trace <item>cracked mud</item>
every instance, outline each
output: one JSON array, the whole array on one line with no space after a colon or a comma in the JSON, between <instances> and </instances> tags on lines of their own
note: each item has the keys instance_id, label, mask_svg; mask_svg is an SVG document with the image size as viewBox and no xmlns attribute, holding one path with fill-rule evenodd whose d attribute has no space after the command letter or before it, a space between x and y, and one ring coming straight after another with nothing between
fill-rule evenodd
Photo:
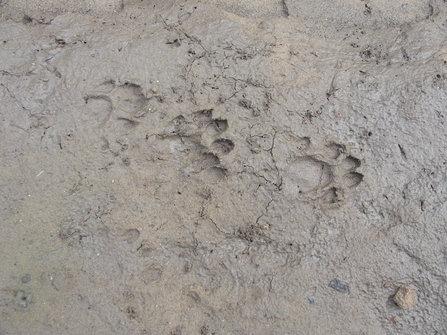
<instances>
[{"instance_id":1,"label":"cracked mud","mask_svg":"<svg viewBox=\"0 0 447 335\"><path fill-rule=\"evenodd\" d=\"M447 192L445 177L447 172L445 119L447 98L446 9L442 1L433 1L424 16L396 22L376 21L376 25L327 27L328 38L306 30L311 22L299 19L305 2L277 1L271 9L272 16L246 18L238 6L185 1L160 4L129 2L115 12L99 17L83 14L67 13L49 18L30 14L20 20L5 20L1 23L0 108L1 177L0 212L2 217L0 295L0 334L395 334L441 334L446 332L447 233L445 227ZM417 293L417 303L404 311L392 300L400 286L409 286ZM373 3L361 6L361 15L373 18L378 8ZM329 13L320 8L322 19Z\"/></svg>"}]
</instances>

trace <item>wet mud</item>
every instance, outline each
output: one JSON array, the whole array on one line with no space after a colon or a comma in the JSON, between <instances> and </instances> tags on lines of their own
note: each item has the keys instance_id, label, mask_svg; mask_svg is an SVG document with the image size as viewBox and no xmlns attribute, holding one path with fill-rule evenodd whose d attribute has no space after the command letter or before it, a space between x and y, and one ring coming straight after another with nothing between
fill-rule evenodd
<instances>
[{"instance_id":1,"label":"wet mud","mask_svg":"<svg viewBox=\"0 0 447 335\"><path fill-rule=\"evenodd\" d=\"M373 25L345 24L327 31L330 37L310 28L310 21L298 19L303 12L295 2L274 3L278 15L248 17L215 2L132 2L102 16L69 12L47 17L27 15L23 20L5 19L0 23L0 150L1 154L0 205L1 221L0 334L441 334L446 332L447 218L446 108L447 104L446 3L433 2L409 21L403 16L391 25L387 18ZM404 310L393 301L394 294L405 284L417 293L417 304Z\"/></svg>"}]
</instances>

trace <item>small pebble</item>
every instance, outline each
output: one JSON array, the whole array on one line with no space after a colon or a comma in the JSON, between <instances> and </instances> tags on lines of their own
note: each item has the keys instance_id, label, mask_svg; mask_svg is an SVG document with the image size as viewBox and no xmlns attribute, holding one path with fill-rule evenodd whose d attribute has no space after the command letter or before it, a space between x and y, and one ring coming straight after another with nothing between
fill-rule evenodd
<instances>
[{"instance_id":1,"label":"small pebble","mask_svg":"<svg viewBox=\"0 0 447 335\"><path fill-rule=\"evenodd\" d=\"M398 291L394 297L394 301L400 308L405 309L406 309L416 304L418 300L418 298L417 294L413 288L404 285L400 287Z\"/></svg>"},{"instance_id":2,"label":"small pebble","mask_svg":"<svg viewBox=\"0 0 447 335\"><path fill-rule=\"evenodd\" d=\"M330 287L340 292L345 293L349 291L349 285L345 283L344 283L337 279L333 279L329 284L329 288Z\"/></svg>"}]
</instances>

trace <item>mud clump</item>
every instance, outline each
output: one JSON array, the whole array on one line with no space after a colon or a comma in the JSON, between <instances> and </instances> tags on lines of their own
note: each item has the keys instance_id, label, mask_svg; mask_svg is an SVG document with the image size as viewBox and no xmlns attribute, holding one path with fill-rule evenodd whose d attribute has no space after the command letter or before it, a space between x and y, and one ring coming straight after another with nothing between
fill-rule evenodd
<instances>
[{"instance_id":1,"label":"mud clump","mask_svg":"<svg viewBox=\"0 0 447 335\"><path fill-rule=\"evenodd\" d=\"M403 309L407 309L410 307L414 306L417 302L418 299L417 294L413 288L404 285L400 287L398 291L394 297L394 301L399 307Z\"/></svg>"}]
</instances>

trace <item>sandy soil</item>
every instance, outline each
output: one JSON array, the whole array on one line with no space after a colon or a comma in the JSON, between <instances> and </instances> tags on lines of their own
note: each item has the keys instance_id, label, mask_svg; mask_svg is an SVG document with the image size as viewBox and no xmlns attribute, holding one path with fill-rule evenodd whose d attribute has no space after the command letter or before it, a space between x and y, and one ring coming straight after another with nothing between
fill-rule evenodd
<instances>
[{"instance_id":1,"label":"sandy soil","mask_svg":"<svg viewBox=\"0 0 447 335\"><path fill-rule=\"evenodd\" d=\"M447 104L446 3L442 1L272 1L48 1L1 1L0 64L0 227L0 334L447 334L447 261L446 110Z\"/></svg>"}]
</instances>

